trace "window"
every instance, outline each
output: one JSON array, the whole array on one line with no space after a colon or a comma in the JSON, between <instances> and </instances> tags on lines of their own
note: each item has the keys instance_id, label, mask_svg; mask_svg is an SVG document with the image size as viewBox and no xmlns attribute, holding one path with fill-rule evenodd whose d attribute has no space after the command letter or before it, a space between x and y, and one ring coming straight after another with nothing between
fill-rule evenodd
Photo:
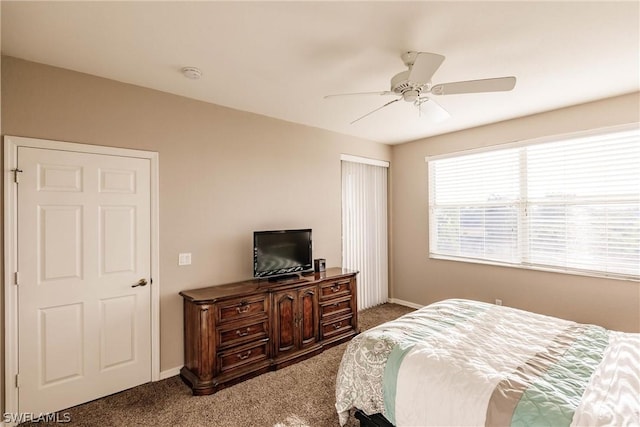
<instances>
[{"instance_id":1,"label":"window","mask_svg":"<svg viewBox=\"0 0 640 427\"><path fill-rule=\"evenodd\" d=\"M505 264L523 267L640 279L640 129L634 129L546 142L534 142L485 151L427 158L429 173L430 257Z\"/></svg>"}]
</instances>

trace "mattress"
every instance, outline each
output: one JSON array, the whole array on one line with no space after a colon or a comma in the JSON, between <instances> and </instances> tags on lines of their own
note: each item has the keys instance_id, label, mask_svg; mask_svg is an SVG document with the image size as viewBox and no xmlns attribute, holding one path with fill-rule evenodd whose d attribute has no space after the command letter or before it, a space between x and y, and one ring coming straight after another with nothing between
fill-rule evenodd
<instances>
[{"instance_id":1,"label":"mattress","mask_svg":"<svg viewBox=\"0 0 640 427\"><path fill-rule=\"evenodd\" d=\"M336 407L341 425L345 424L353 407L369 414L380 413L396 426L541 426L640 426L640 334L611 331L595 325L582 324L511 308L474 301L457 299L438 302L362 333L350 342L343 356L336 381Z\"/></svg>"}]
</instances>

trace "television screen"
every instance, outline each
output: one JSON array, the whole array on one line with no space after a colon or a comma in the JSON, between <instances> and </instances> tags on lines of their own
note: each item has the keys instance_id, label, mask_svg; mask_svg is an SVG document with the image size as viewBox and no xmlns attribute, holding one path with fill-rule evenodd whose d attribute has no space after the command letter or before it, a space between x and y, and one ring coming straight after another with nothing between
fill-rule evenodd
<instances>
[{"instance_id":1,"label":"television screen","mask_svg":"<svg viewBox=\"0 0 640 427\"><path fill-rule=\"evenodd\" d=\"M312 250L311 229L302 229L299 230L258 231L254 233L254 277L259 278L272 277L291 274L305 272L312 270Z\"/></svg>"}]
</instances>

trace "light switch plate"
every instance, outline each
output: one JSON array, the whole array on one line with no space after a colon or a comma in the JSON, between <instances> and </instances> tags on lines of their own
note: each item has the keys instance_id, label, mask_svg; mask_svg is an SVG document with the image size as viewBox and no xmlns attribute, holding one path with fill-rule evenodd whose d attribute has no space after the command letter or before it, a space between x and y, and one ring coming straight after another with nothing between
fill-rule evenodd
<instances>
[{"instance_id":1,"label":"light switch plate","mask_svg":"<svg viewBox=\"0 0 640 427\"><path fill-rule=\"evenodd\" d=\"M191 265L191 253L180 253L179 256L178 261L178 265L181 266L187 265Z\"/></svg>"}]
</instances>

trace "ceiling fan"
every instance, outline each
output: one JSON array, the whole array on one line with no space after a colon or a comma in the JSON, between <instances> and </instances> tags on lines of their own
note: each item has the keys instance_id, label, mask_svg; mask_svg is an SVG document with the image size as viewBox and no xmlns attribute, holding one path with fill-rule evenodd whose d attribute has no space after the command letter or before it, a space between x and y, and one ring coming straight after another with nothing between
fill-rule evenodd
<instances>
[{"instance_id":1,"label":"ceiling fan","mask_svg":"<svg viewBox=\"0 0 640 427\"><path fill-rule=\"evenodd\" d=\"M351 93L328 95L323 98L328 98L344 96L370 95L395 96L396 98L352 121L352 124L388 106L401 100L411 103L417 107L420 115L424 115L436 122L444 121L451 116L446 110L427 95L443 95L487 92L510 91L515 87L516 77L511 76L495 78L444 83L433 85L430 80L444 60L444 56L432 53L411 51L404 53L401 57L408 69L397 74L391 78L391 88L387 91Z\"/></svg>"}]
</instances>

